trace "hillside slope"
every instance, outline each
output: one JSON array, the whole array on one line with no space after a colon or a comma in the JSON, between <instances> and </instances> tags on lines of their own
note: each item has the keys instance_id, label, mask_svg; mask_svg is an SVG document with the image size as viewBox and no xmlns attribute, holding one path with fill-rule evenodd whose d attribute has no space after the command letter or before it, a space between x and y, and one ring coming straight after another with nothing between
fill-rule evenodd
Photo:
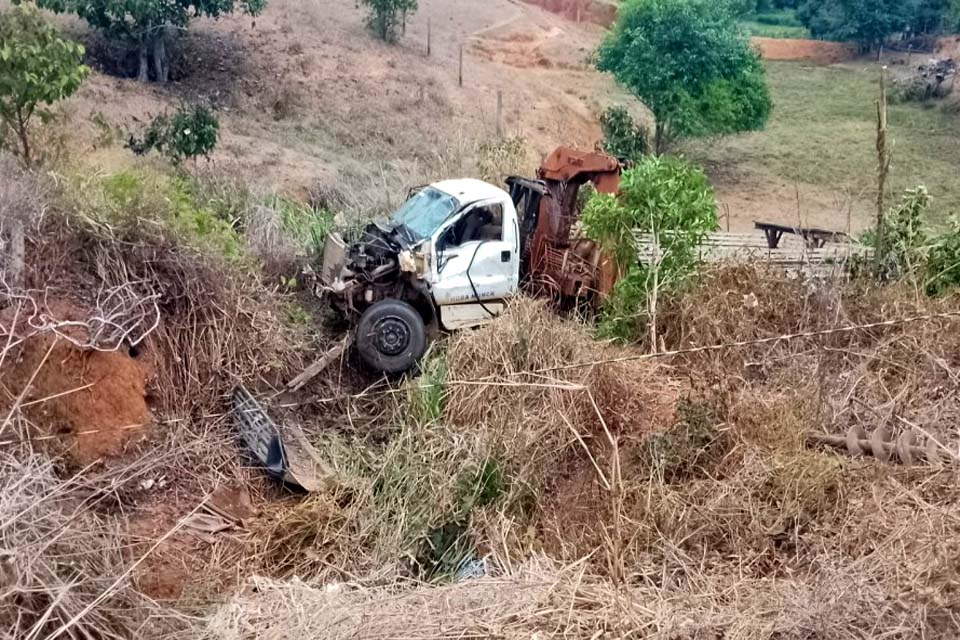
<instances>
[{"instance_id":1,"label":"hillside slope","mask_svg":"<svg viewBox=\"0 0 960 640\"><path fill-rule=\"evenodd\" d=\"M395 45L380 43L366 30L362 10L335 0L273 0L256 20L244 16L197 21L180 43L179 80L168 87L144 86L127 79L96 73L68 107L74 134L73 146L92 162L107 169L125 163L129 154L120 147L123 135L103 135L112 129L136 130L147 117L173 107L184 97L208 99L222 110L223 140L213 162L240 178L292 194L333 193L348 208L391 205L410 186L443 176L474 173L478 145L495 139L498 92L503 92L502 134L526 140L528 172L533 170L540 158L561 143L592 148L600 138L597 115L610 100L625 98L610 79L590 69L586 59L602 33L598 25L574 23L534 6L502 0L425 0L407 25L405 36ZM87 41L101 72L104 48L82 25L71 23L78 36ZM464 50L464 85L458 86L460 48ZM426 55L428 31L431 36L431 55Z\"/></svg>"}]
</instances>

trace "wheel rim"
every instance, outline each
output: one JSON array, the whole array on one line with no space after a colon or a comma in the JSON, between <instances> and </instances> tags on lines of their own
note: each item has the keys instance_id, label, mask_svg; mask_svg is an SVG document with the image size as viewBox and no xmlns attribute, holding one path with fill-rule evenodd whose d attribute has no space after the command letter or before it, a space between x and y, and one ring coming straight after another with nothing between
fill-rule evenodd
<instances>
[{"instance_id":1,"label":"wheel rim","mask_svg":"<svg viewBox=\"0 0 960 640\"><path fill-rule=\"evenodd\" d=\"M388 356L396 356L401 354L409 347L411 340L411 331L406 322L395 316L391 316L379 320L374 327L374 338L376 347L379 352Z\"/></svg>"}]
</instances>

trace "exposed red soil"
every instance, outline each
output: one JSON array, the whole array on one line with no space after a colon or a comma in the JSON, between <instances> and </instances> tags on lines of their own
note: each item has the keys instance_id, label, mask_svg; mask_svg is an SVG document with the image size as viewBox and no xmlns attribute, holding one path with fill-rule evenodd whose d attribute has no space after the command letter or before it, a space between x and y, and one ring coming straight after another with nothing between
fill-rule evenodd
<instances>
[{"instance_id":1,"label":"exposed red soil","mask_svg":"<svg viewBox=\"0 0 960 640\"><path fill-rule=\"evenodd\" d=\"M51 448L64 452L77 464L86 465L105 457L113 457L121 454L133 443L145 437L153 420L147 401L147 384L153 372L146 355L136 360L127 351L105 352L80 348L68 341L50 334L29 337L8 359L0 376L0 405L11 406L15 398L29 385L23 401L29 421L44 435L60 436ZM67 321L79 318L78 310L59 304L57 317Z\"/></svg>"},{"instance_id":2,"label":"exposed red soil","mask_svg":"<svg viewBox=\"0 0 960 640\"><path fill-rule=\"evenodd\" d=\"M768 60L805 61L817 64L832 64L852 60L859 54L855 45L846 43L799 39L780 39L755 37L750 40L760 51L763 58Z\"/></svg>"},{"instance_id":3,"label":"exposed red soil","mask_svg":"<svg viewBox=\"0 0 960 640\"><path fill-rule=\"evenodd\" d=\"M615 2L600 0L525 0L527 3L542 7L546 10L560 15L574 22L589 22L604 27L611 25L617 17L617 6Z\"/></svg>"}]
</instances>

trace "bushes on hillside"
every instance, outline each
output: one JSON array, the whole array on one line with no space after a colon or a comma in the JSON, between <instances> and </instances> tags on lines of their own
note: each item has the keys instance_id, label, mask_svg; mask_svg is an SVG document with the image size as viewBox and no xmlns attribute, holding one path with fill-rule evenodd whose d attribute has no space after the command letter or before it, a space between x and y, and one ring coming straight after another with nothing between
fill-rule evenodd
<instances>
[{"instance_id":1,"label":"bushes on hillside","mask_svg":"<svg viewBox=\"0 0 960 640\"><path fill-rule=\"evenodd\" d=\"M142 155L154 150L162 153L174 163L178 165L184 161L201 157L209 158L219 140L219 120L209 107L201 104L182 105L172 116L160 115L153 120L141 138L131 137L127 145L135 154Z\"/></svg>"},{"instance_id":2,"label":"bushes on hillside","mask_svg":"<svg viewBox=\"0 0 960 640\"><path fill-rule=\"evenodd\" d=\"M29 166L36 158L36 150L31 141L31 130L36 119L47 121L53 114L46 108L75 93L90 70L82 64L84 50L82 46L62 36L60 30L45 21L33 7L27 5L0 12L0 148L7 148Z\"/></svg>"}]
</instances>

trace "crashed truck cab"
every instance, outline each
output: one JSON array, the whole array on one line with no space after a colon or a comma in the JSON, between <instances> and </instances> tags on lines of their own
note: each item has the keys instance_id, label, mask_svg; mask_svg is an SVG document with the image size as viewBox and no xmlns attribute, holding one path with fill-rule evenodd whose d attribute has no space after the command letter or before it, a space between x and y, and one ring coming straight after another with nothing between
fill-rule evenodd
<instances>
[{"instance_id":1,"label":"crashed truck cab","mask_svg":"<svg viewBox=\"0 0 960 640\"><path fill-rule=\"evenodd\" d=\"M501 312L507 300L518 293L520 266L520 233L517 211L509 193L480 180L462 179L438 182L420 190L385 221L368 225L359 240L348 244L340 234L331 234L326 244L319 288L347 317L356 321L356 346L364 362L376 370L392 373L410 370L426 351L428 340L441 329L450 331L482 325Z\"/></svg>"}]
</instances>

